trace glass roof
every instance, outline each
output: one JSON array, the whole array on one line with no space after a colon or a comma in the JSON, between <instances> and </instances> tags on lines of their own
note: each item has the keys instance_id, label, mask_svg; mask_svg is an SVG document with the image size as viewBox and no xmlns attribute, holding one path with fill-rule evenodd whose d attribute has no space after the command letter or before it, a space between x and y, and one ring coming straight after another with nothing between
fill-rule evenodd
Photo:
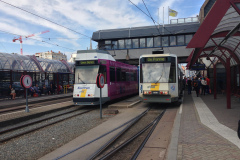
<instances>
[{"instance_id":1,"label":"glass roof","mask_svg":"<svg viewBox=\"0 0 240 160\"><path fill-rule=\"evenodd\" d=\"M227 50L228 49L232 51L232 54L233 52L240 61L240 50L238 46L240 41L240 37L238 36L231 36L223 43L219 46L223 47L222 51L221 51L217 49L212 55L216 55L220 57L226 62L226 57L230 57L230 65L236 65L238 64L236 60L233 57ZM240 18L240 17L236 10L231 6L230 7L226 13L223 17L221 21L215 29L213 33L211 34L213 35L224 32L230 33L228 32L232 31L238 24L239 26ZM213 38L210 37L207 43L204 47L205 48L212 47L216 47L216 43L218 46L226 37L227 36L223 37ZM207 53L205 50L205 53L203 51L201 54L201 55L206 54L212 53L210 52ZM224 56L223 57L223 52L226 55ZM239 28L238 31L239 33Z\"/></svg>"},{"instance_id":2,"label":"glass roof","mask_svg":"<svg viewBox=\"0 0 240 160\"><path fill-rule=\"evenodd\" d=\"M64 63L60 61L56 60L52 60L40 58L36 58L33 54L33 56L24 56L17 54L0 53L0 70L7 70L20 71L39 72L58 73L73 73L74 69L74 63Z\"/></svg>"}]
</instances>

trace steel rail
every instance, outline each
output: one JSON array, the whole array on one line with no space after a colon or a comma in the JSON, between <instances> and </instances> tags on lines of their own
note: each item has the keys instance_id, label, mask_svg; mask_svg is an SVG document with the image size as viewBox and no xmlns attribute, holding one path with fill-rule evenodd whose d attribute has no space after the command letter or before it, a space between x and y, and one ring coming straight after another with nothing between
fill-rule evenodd
<instances>
[{"instance_id":1,"label":"steel rail","mask_svg":"<svg viewBox=\"0 0 240 160\"><path fill-rule=\"evenodd\" d=\"M26 105L23 104L23 105L16 107L12 107L8 108L4 107L5 108L0 108L0 114L4 113L18 110L25 109ZM58 99L53 99L55 100L49 99L46 100L39 103L32 103L30 102L31 105L38 105L38 106L30 106L30 108L36 108L41 107L43 106L39 106L40 105L50 101L54 101L52 102L60 100ZM65 100L65 99L69 99L69 97L63 99L59 99L61 100L60 103L61 102ZM55 104L60 102L56 102L57 103L52 103Z\"/></svg>"},{"instance_id":2,"label":"steel rail","mask_svg":"<svg viewBox=\"0 0 240 160\"><path fill-rule=\"evenodd\" d=\"M98 150L89 158L87 159L89 160L93 160L95 158L101 153L111 144L122 135L130 128L135 124L137 123L137 121L141 119L147 112L143 114L133 121L128 125L121 131L115 136L112 138L106 143Z\"/></svg>"},{"instance_id":3,"label":"steel rail","mask_svg":"<svg viewBox=\"0 0 240 160\"><path fill-rule=\"evenodd\" d=\"M102 157L98 159L100 160L104 160L110 158L112 156L118 151L127 145L131 142L136 138L139 136L151 127L160 117L160 120L165 111L163 111L159 116L145 127L137 133L127 140L125 141L117 147L112 150Z\"/></svg>"},{"instance_id":4,"label":"steel rail","mask_svg":"<svg viewBox=\"0 0 240 160\"><path fill-rule=\"evenodd\" d=\"M124 126L128 124L137 119L148 112L150 109L149 107L148 109L144 111L144 112L128 121L121 125L102 135L98 137L93 140L86 143L85 144L78 147L58 157L53 160L58 160L78 150L98 140L111 133Z\"/></svg>"},{"instance_id":5,"label":"steel rail","mask_svg":"<svg viewBox=\"0 0 240 160\"><path fill-rule=\"evenodd\" d=\"M3 134L11 131L14 130L18 129L31 125L42 122L43 121L44 121L54 118L67 114L77 111L75 109L74 111L70 111L56 115L50 117L42 118L44 119L34 120L33 121L23 124L22 124L8 128L8 129L0 131L0 134ZM73 105L69 106L67 107L70 107L75 106Z\"/></svg>"},{"instance_id":6,"label":"steel rail","mask_svg":"<svg viewBox=\"0 0 240 160\"><path fill-rule=\"evenodd\" d=\"M0 138L0 143L2 143L14 138L18 137L25 134L30 133L39 129L55 124L63 121L70 118L86 113L90 112L91 111L96 109L92 109L87 111L86 111L76 114L60 120L49 123L45 125L41 126L25 131L11 136L1 139Z\"/></svg>"},{"instance_id":7,"label":"steel rail","mask_svg":"<svg viewBox=\"0 0 240 160\"><path fill-rule=\"evenodd\" d=\"M151 135L155 129L159 121L160 121L166 110L167 109L165 109L155 122L154 126L153 126L148 134L138 149L132 157L131 160L136 160L141 151Z\"/></svg>"}]
</instances>

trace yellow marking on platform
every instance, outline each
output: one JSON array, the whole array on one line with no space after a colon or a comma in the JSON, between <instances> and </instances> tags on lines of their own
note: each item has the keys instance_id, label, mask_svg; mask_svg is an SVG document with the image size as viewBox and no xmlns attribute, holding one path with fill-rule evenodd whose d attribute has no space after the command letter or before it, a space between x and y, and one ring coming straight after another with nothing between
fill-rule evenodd
<instances>
[{"instance_id":1,"label":"yellow marking on platform","mask_svg":"<svg viewBox=\"0 0 240 160\"><path fill-rule=\"evenodd\" d=\"M85 97L86 95L87 89L82 89L80 97Z\"/></svg>"},{"instance_id":2,"label":"yellow marking on platform","mask_svg":"<svg viewBox=\"0 0 240 160\"><path fill-rule=\"evenodd\" d=\"M149 90L154 91L159 91L160 83L151 83L151 89Z\"/></svg>"}]
</instances>

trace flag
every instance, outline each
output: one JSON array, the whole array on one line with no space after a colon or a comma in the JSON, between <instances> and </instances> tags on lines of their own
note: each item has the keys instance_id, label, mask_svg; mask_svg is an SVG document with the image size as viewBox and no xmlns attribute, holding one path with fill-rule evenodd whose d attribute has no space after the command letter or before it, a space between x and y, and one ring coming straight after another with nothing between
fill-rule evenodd
<instances>
[{"instance_id":1,"label":"flag","mask_svg":"<svg viewBox=\"0 0 240 160\"><path fill-rule=\"evenodd\" d=\"M169 16L176 17L178 13L178 12L169 8Z\"/></svg>"}]
</instances>

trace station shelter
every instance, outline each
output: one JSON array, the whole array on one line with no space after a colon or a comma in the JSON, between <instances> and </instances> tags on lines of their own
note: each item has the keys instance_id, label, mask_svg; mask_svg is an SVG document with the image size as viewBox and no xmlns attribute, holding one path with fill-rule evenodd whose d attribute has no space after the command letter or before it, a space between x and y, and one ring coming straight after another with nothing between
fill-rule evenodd
<instances>
[{"instance_id":1,"label":"station shelter","mask_svg":"<svg viewBox=\"0 0 240 160\"><path fill-rule=\"evenodd\" d=\"M24 91L20 84L20 79L22 75L30 75L33 81L33 87L38 83L40 89L45 85L48 89L51 84L55 85L58 94L61 88L56 86L70 85L74 83L74 63L70 63L63 60L60 61L56 60L52 60L40 58L36 58L35 55L27 55L25 56L16 54L0 53L0 97L6 96L10 83L16 91L17 96L22 96Z\"/></svg>"},{"instance_id":2,"label":"station shelter","mask_svg":"<svg viewBox=\"0 0 240 160\"><path fill-rule=\"evenodd\" d=\"M226 85L224 88L227 100L227 108L230 109L231 107L231 96L235 96L240 97L240 84L239 86L240 78L240 30L239 32L240 24L240 0L207 0L206 3L213 2L211 7L209 11L205 16L199 28L187 46L187 48L193 48L191 53L187 60L188 62L187 66L190 70L195 63L199 63L200 58L204 57L210 62L213 67L213 88L214 98L217 99L217 86L219 85L217 81L217 75L216 68L220 63L225 69L225 76L220 77Z\"/></svg>"}]
</instances>

